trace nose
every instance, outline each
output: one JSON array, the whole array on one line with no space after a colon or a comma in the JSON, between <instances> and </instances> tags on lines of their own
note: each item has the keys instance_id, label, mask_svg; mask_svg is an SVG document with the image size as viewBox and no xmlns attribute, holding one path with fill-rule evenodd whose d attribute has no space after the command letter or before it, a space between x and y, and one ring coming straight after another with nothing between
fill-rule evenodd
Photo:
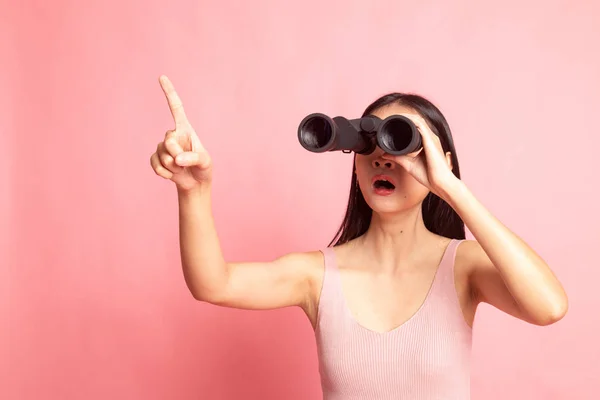
<instances>
[{"instance_id":1,"label":"nose","mask_svg":"<svg viewBox=\"0 0 600 400\"><path fill-rule=\"evenodd\" d=\"M395 167L395 163L389 160L386 160L379 157L376 157L372 162L373 169L374 168L381 168L393 170Z\"/></svg>"}]
</instances>

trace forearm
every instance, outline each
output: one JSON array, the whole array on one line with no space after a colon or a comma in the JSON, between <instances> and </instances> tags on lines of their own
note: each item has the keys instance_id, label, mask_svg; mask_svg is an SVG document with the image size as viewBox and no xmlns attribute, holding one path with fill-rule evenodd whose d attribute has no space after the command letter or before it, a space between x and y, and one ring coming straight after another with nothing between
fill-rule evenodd
<instances>
[{"instance_id":1,"label":"forearm","mask_svg":"<svg viewBox=\"0 0 600 400\"><path fill-rule=\"evenodd\" d=\"M216 230L212 213L210 187L206 187L190 192L178 191L180 248L182 267L185 280L187 285L194 297L205 300L214 297L227 283L227 265L224 259Z\"/></svg>"},{"instance_id":2,"label":"forearm","mask_svg":"<svg viewBox=\"0 0 600 400\"><path fill-rule=\"evenodd\" d=\"M566 306L566 295L562 286L544 260L519 237L504 225L486 209L461 181L456 181L442 196L460 216L494 266L500 273L508 289L523 312L532 317L542 319L547 315L552 316L563 313Z\"/></svg>"}]
</instances>

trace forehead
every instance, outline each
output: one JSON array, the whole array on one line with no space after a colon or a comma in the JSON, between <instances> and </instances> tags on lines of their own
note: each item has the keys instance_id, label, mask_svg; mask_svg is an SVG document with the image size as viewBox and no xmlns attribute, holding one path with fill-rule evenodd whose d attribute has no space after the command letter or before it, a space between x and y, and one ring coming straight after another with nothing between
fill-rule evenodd
<instances>
[{"instance_id":1,"label":"forehead","mask_svg":"<svg viewBox=\"0 0 600 400\"><path fill-rule=\"evenodd\" d=\"M383 107L373 112L372 114L382 119L384 119L392 115L417 116L419 115L415 110L407 106L394 103Z\"/></svg>"}]
</instances>

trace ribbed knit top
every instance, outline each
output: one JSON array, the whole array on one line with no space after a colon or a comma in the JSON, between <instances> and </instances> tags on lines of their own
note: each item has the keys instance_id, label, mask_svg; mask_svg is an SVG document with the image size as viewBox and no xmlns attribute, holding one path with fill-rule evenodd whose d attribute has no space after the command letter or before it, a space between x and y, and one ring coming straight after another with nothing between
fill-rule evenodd
<instances>
[{"instance_id":1,"label":"ribbed knit top","mask_svg":"<svg viewBox=\"0 0 600 400\"><path fill-rule=\"evenodd\" d=\"M471 329L465 322L454 284L454 260L459 240L452 240L447 247L439 265L430 289L423 303L413 316L397 328L385 333L376 332L360 325L353 317L346 303L333 248L328 247L322 250L325 260L325 271L319 304L317 325L315 330L323 395L323 400L470 400L470 388Z\"/></svg>"}]
</instances>

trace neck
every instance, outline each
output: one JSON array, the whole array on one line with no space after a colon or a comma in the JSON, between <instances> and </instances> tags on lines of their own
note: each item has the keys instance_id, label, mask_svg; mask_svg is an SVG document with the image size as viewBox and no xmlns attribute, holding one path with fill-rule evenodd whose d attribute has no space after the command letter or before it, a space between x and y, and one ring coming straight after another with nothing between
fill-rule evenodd
<instances>
[{"instance_id":1,"label":"neck","mask_svg":"<svg viewBox=\"0 0 600 400\"><path fill-rule=\"evenodd\" d=\"M433 234L426 228L423 220L421 207L420 205L415 208L394 214L379 214L374 212L368 230L362 237L361 242L369 256L372 259L385 270L395 270L406 264L414 253L416 249L420 248L423 242L431 239Z\"/></svg>"}]
</instances>

